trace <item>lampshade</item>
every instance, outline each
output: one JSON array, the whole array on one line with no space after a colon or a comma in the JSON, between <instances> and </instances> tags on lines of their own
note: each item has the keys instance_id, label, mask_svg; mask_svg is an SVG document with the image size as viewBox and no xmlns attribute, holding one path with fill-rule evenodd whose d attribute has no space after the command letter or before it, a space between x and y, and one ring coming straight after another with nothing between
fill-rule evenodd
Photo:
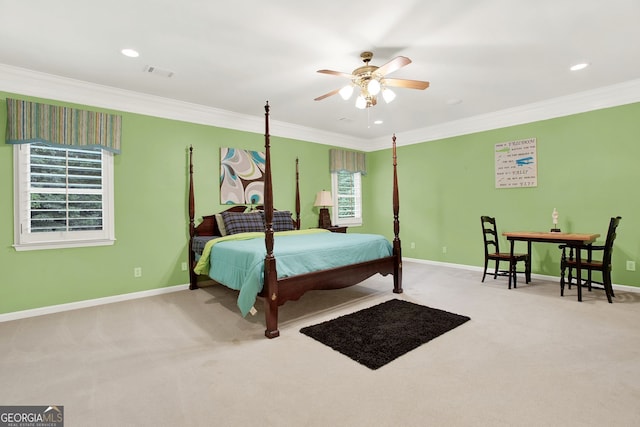
<instances>
[{"instance_id":1,"label":"lampshade","mask_svg":"<svg viewBox=\"0 0 640 427\"><path fill-rule=\"evenodd\" d=\"M355 105L357 107L355 108L364 109L367 107L367 103L365 98L363 98L365 97L361 95L357 97Z\"/></svg>"},{"instance_id":2,"label":"lampshade","mask_svg":"<svg viewBox=\"0 0 640 427\"><path fill-rule=\"evenodd\" d=\"M316 199L314 205L314 206L318 207L322 207L333 206L333 202L332 198L331 193L330 191L322 190L317 193Z\"/></svg>"}]
</instances>

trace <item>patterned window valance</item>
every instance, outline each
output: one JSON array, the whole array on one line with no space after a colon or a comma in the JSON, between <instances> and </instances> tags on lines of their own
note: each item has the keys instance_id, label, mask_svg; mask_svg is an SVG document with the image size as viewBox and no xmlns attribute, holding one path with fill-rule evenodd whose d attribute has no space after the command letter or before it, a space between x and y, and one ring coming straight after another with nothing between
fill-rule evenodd
<instances>
[{"instance_id":1,"label":"patterned window valance","mask_svg":"<svg viewBox=\"0 0 640 427\"><path fill-rule=\"evenodd\" d=\"M12 99L7 99L7 130L6 143L11 144L17 144L37 142L43 142L48 144L90 148L98 147L116 154L120 153L120 147L122 120L122 116L109 114Z\"/></svg>"},{"instance_id":2,"label":"patterned window valance","mask_svg":"<svg viewBox=\"0 0 640 427\"><path fill-rule=\"evenodd\" d=\"M334 149L330 149L330 171L332 172L345 171L354 173L359 171L362 175L366 175L366 168L365 153L361 152L342 150Z\"/></svg>"}]
</instances>

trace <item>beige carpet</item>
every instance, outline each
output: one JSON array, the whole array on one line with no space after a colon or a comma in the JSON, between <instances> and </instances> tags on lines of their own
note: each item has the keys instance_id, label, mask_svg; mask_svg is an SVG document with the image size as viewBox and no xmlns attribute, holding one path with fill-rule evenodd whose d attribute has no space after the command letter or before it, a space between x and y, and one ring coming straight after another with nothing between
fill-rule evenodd
<instances>
[{"instance_id":1,"label":"beige carpet","mask_svg":"<svg viewBox=\"0 0 640 427\"><path fill-rule=\"evenodd\" d=\"M640 426L640 294L618 291L614 304L608 304L603 291L585 292L582 304L576 301L575 287L561 299L558 284L535 277L532 283L508 291L504 277L481 284L479 272L405 262L404 267L404 295L393 295L391 279L377 276L358 286L336 291L314 291L281 307L280 339L263 339L264 323L262 307L258 305L258 315L244 319L238 315L233 292L221 287L187 291L21 320L0 323L0 405L64 405L66 426L575 426ZM373 371L298 332L301 327L346 314L396 297L472 317L470 322Z\"/></svg>"}]
</instances>

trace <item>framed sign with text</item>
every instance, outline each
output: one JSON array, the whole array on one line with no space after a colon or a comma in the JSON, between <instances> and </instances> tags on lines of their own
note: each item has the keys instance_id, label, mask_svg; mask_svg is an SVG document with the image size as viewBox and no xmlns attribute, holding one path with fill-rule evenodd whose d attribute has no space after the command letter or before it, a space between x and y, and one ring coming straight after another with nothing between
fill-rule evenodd
<instances>
[{"instance_id":1,"label":"framed sign with text","mask_svg":"<svg viewBox=\"0 0 640 427\"><path fill-rule=\"evenodd\" d=\"M495 184L496 188L532 187L537 187L537 167L536 144L536 137L527 139L500 143L495 144Z\"/></svg>"}]
</instances>

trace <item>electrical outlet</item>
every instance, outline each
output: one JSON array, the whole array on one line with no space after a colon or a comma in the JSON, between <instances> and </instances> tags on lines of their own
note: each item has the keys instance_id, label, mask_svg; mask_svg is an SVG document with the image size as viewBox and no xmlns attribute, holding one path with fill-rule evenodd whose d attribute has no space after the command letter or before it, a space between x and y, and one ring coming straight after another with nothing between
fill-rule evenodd
<instances>
[{"instance_id":1,"label":"electrical outlet","mask_svg":"<svg viewBox=\"0 0 640 427\"><path fill-rule=\"evenodd\" d=\"M413 249L415 249L415 242L411 242L410 244L410 248Z\"/></svg>"},{"instance_id":2,"label":"electrical outlet","mask_svg":"<svg viewBox=\"0 0 640 427\"><path fill-rule=\"evenodd\" d=\"M134 277L138 278L142 276L142 268L140 267L135 267L134 270Z\"/></svg>"},{"instance_id":3,"label":"electrical outlet","mask_svg":"<svg viewBox=\"0 0 640 427\"><path fill-rule=\"evenodd\" d=\"M636 265L635 261L628 260L627 262L626 260L626 270L631 271L635 271L636 269Z\"/></svg>"},{"instance_id":4,"label":"electrical outlet","mask_svg":"<svg viewBox=\"0 0 640 427\"><path fill-rule=\"evenodd\" d=\"M182 262L181 267L182 271L187 271L187 264L188 266L187 262Z\"/></svg>"},{"instance_id":5,"label":"electrical outlet","mask_svg":"<svg viewBox=\"0 0 640 427\"><path fill-rule=\"evenodd\" d=\"M448 247L444 246L442 248L442 253L445 254L447 253L447 248Z\"/></svg>"}]
</instances>

